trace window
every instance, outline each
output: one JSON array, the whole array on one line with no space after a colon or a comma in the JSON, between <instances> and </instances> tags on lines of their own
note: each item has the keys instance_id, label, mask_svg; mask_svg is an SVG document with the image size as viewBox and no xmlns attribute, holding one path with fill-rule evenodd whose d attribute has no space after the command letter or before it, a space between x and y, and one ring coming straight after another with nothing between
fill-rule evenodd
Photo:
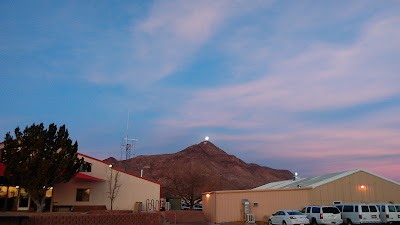
<instances>
[{"instance_id":1,"label":"window","mask_svg":"<svg viewBox=\"0 0 400 225\"><path fill-rule=\"evenodd\" d=\"M375 205L370 205L369 208L370 212L378 212L378 211Z\"/></svg>"},{"instance_id":2,"label":"window","mask_svg":"<svg viewBox=\"0 0 400 225\"><path fill-rule=\"evenodd\" d=\"M362 212L369 212L369 210L368 206L361 206L362 208Z\"/></svg>"},{"instance_id":3,"label":"window","mask_svg":"<svg viewBox=\"0 0 400 225\"><path fill-rule=\"evenodd\" d=\"M327 213L338 214L341 212L335 207L323 207L322 209L323 213Z\"/></svg>"},{"instance_id":4,"label":"window","mask_svg":"<svg viewBox=\"0 0 400 225\"><path fill-rule=\"evenodd\" d=\"M345 205L343 208L343 212L353 212L353 206L351 205Z\"/></svg>"},{"instance_id":5,"label":"window","mask_svg":"<svg viewBox=\"0 0 400 225\"><path fill-rule=\"evenodd\" d=\"M307 207L306 212L309 213L310 213L311 207Z\"/></svg>"},{"instance_id":6,"label":"window","mask_svg":"<svg viewBox=\"0 0 400 225\"><path fill-rule=\"evenodd\" d=\"M77 189L76 200L77 201L89 201L90 191L90 189L88 188L84 189Z\"/></svg>"},{"instance_id":7,"label":"window","mask_svg":"<svg viewBox=\"0 0 400 225\"><path fill-rule=\"evenodd\" d=\"M300 212L296 211L289 211L288 214L291 215L304 215Z\"/></svg>"},{"instance_id":8,"label":"window","mask_svg":"<svg viewBox=\"0 0 400 225\"><path fill-rule=\"evenodd\" d=\"M79 170L81 172L91 172L91 163L85 162L84 161Z\"/></svg>"},{"instance_id":9,"label":"window","mask_svg":"<svg viewBox=\"0 0 400 225\"><path fill-rule=\"evenodd\" d=\"M320 213L320 208L318 207L313 207L312 209L312 213Z\"/></svg>"},{"instance_id":10,"label":"window","mask_svg":"<svg viewBox=\"0 0 400 225\"><path fill-rule=\"evenodd\" d=\"M391 212L396 212L396 210L394 206L390 205L388 205L388 211Z\"/></svg>"},{"instance_id":11,"label":"window","mask_svg":"<svg viewBox=\"0 0 400 225\"><path fill-rule=\"evenodd\" d=\"M29 210L30 206L30 197L28 192L27 192L25 188L20 188L19 192L18 201L17 210Z\"/></svg>"}]
</instances>

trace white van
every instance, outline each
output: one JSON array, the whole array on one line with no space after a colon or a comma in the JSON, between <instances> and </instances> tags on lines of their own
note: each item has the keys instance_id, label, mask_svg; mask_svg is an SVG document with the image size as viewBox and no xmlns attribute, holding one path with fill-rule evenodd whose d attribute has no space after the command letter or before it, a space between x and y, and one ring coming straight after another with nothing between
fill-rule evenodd
<instances>
[{"instance_id":1,"label":"white van","mask_svg":"<svg viewBox=\"0 0 400 225\"><path fill-rule=\"evenodd\" d=\"M381 223L380 218L380 213L376 205L374 204L368 204L350 203L348 204L344 204L336 205L339 210L340 210L342 214L342 218L344 223L349 225L356 224L379 224Z\"/></svg>"},{"instance_id":2,"label":"white van","mask_svg":"<svg viewBox=\"0 0 400 225\"><path fill-rule=\"evenodd\" d=\"M337 207L333 206L306 206L300 211L304 214L308 216L306 217L308 218L311 225L318 225L322 224L329 225L333 225L342 224L343 222L342 217L341 219L341 214Z\"/></svg>"},{"instance_id":3,"label":"white van","mask_svg":"<svg viewBox=\"0 0 400 225\"><path fill-rule=\"evenodd\" d=\"M388 224L396 223L400 223L400 205L396 210L396 205L392 204L388 204L384 203L386 204L377 204L377 206L380 212L380 215L381 223Z\"/></svg>"}]
</instances>

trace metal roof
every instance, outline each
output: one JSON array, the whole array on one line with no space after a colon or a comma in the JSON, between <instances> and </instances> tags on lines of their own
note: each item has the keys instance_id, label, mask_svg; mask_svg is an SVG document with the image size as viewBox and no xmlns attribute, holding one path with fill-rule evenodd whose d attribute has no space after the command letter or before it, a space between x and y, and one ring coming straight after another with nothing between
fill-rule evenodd
<instances>
[{"instance_id":1,"label":"metal roof","mask_svg":"<svg viewBox=\"0 0 400 225\"><path fill-rule=\"evenodd\" d=\"M400 185L400 184L396 182L380 176L364 170L358 169L357 170L353 170L335 173L318 176L307 178L297 178L295 179L276 182L269 183L255 188L252 190L274 189L279 189L302 188L306 188L304 187L314 188L322 185L336 180L350 175L360 171L365 172L396 184Z\"/></svg>"}]
</instances>

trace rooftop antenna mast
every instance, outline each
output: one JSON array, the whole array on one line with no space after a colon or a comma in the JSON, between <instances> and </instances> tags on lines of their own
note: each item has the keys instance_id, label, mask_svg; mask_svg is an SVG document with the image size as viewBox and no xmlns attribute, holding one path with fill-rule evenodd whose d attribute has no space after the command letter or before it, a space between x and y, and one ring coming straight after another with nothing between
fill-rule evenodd
<instances>
[{"instance_id":1,"label":"rooftop antenna mast","mask_svg":"<svg viewBox=\"0 0 400 225\"><path fill-rule=\"evenodd\" d=\"M126 160L130 159L132 154L132 149L134 153L136 141L138 141L138 139L135 139L129 138L129 133L128 135L129 127L129 111L128 113L128 117L126 131L126 137L124 139L124 144L121 145L125 147L126 155ZM122 153L121 151L121 155L122 157Z\"/></svg>"}]
</instances>

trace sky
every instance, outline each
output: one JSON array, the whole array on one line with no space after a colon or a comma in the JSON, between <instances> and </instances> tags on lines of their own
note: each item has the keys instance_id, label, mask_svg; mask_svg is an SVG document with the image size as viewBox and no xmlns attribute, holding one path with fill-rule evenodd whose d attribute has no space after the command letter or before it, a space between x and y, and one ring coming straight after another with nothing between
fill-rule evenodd
<instances>
[{"instance_id":1,"label":"sky","mask_svg":"<svg viewBox=\"0 0 400 225\"><path fill-rule=\"evenodd\" d=\"M210 136L210 141L228 153L236 156L246 162L299 173L300 178L356 169L363 169L400 183L400 1L359 1L267 1L216 0L188 1L20 1L2 0L0 4L0 139L17 127L24 128L35 123L67 125L71 139L79 141L79 152L101 159L112 157L120 159L124 136L137 139L133 156L173 153L203 141L205 136Z\"/></svg>"}]
</instances>

